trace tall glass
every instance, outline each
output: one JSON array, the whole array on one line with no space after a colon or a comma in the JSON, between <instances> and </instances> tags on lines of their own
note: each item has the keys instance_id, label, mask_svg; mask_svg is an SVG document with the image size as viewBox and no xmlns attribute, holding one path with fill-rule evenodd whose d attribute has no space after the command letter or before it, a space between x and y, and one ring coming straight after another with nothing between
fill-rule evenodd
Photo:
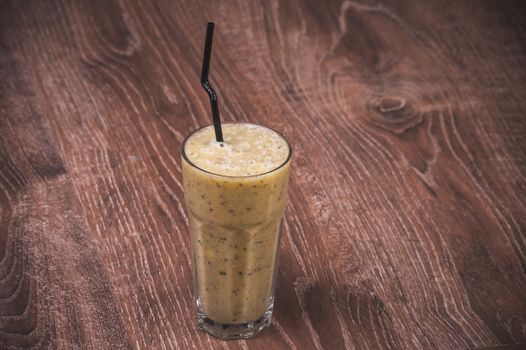
<instances>
[{"instance_id":1,"label":"tall glass","mask_svg":"<svg viewBox=\"0 0 526 350\"><path fill-rule=\"evenodd\" d=\"M281 228L285 205L291 158L291 148L287 141L283 138L288 149L288 155L285 161L270 171L252 176L227 176L209 172L198 167L190 161L185 152L185 145L195 132L187 137L182 148L182 170L192 249L198 324L200 329L220 338L225 339L253 337L271 323Z\"/></svg>"}]
</instances>

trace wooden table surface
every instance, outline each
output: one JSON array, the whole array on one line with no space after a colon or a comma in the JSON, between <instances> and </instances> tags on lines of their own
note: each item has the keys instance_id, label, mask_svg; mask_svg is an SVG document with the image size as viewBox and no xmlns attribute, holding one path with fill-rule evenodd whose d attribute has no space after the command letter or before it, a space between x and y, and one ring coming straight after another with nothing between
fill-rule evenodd
<instances>
[{"instance_id":1,"label":"wooden table surface","mask_svg":"<svg viewBox=\"0 0 526 350\"><path fill-rule=\"evenodd\" d=\"M508 1L327 1L321 0L241 1L103 1L0 1L0 348L98 349L457 349L526 342L526 12L521 4ZM283 132L295 147L281 253L275 314L273 325L255 340L222 342L196 330L189 241L181 182L180 145L186 134L210 122L209 102L198 81L207 20L217 22L210 79L219 92L220 107L224 121L252 121Z\"/></svg>"}]
</instances>

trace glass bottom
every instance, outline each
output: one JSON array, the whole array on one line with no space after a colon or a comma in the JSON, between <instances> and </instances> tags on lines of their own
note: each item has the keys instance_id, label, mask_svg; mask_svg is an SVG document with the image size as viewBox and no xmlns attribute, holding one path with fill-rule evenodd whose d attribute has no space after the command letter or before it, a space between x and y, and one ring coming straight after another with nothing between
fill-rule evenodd
<instances>
[{"instance_id":1,"label":"glass bottom","mask_svg":"<svg viewBox=\"0 0 526 350\"><path fill-rule=\"evenodd\" d=\"M197 321L199 329L211 335L224 340L231 339L246 339L253 338L271 324L273 308L273 298L271 298L269 305L262 317L255 321L251 322L230 324L221 323L211 320L202 310L199 298L196 302L197 304Z\"/></svg>"}]
</instances>

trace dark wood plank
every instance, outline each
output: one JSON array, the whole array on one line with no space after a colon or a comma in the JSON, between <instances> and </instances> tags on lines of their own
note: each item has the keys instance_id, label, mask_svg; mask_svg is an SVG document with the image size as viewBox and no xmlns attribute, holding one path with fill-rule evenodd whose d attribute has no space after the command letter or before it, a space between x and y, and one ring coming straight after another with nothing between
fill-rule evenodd
<instances>
[{"instance_id":1,"label":"dark wood plank","mask_svg":"<svg viewBox=\"0 0 526 350\"><path fill-rule=\"evenodd\" d=\"M520 2L460 1L225 1L29 1L0 1L0 348L73 348L232 349L454 349L526 342L526 68L526 12ZM273 326L254 340L221 342L195 330L191 269L178 147L186 134L209 122L209 104L198 82L205 21L217 22L212 73L225 121L254 121L284 132L295 148Z\"/></svg>"}]
</instances>

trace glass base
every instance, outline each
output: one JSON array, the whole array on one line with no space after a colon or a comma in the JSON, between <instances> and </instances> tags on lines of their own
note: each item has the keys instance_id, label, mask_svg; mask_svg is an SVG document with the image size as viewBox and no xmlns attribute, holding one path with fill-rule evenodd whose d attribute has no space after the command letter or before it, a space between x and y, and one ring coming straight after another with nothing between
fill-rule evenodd
<instances>
[{"instance_id":1,"label":"glass base","mask_svg":"<svg viewBox=\"0 0 526 350\"><path fill-rule=\"evenodd\" d=\"M273 307L273 299L269 304L269 306L263 316L257 320L252 322L231 324L220 323L212 320L201 311L199 299L197 303L198 308L197 319L199 329L211 335L224 340L231 339L244 339L253 338L271 324Z\"/></svg>"}]
</instances>

